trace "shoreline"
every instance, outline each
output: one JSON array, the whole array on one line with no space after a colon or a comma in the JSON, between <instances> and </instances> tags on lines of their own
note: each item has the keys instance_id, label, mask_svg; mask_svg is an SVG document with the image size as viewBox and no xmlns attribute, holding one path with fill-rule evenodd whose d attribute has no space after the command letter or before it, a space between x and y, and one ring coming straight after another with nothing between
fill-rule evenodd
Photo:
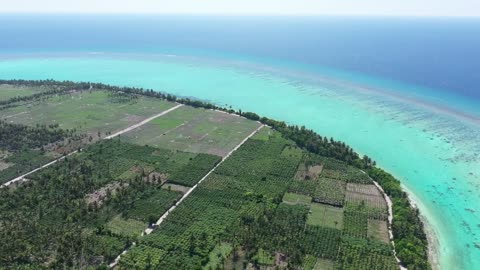
<instances>
[{"instance_id":1,"label":"shoreline","mask_svg":"<svg viewBox=\"0 0 480 270\"><path fill-rule=\"evenodd\" d=\"M401 184L402 189L406 192L408 199L412 207L419 210L419 216L424 226L424 231L427 237L428 245L428 259L430 263L433 270L441 270L440 263L440 252L439 254L440 249L439 234L434 227L425 214L418 206L423 204L421 202L404 184ZM424 206L423 209L427 209Z\"/></svg>"},{"instance_id":2,"label":"shoreline","mask_svg":"<svg viewBox=\"0 0 480 270\"><path fill-rule=\"evenodd\" d=\"M388 229L390 241L393 247L393 250L394 256L398 264L399 264L400 270L407 270L407 268L403 266L401 260L397 257L397 253L395 247L394 237L393 232L393 203L391 199L381 186L381 185L372 179L373 183L382 194L387 204L388 209ZM365 173L363 170L361 171Z\"/></svg>"},{"instance_id":3,"label":"shoreline","mask_svg":"<svg viewBox=\"0 0 480 270\"><path fill-rule=\"evenodd\" d=\"M435 231L434 227L431 223L427 217L424 212L425 206L422 210L417 206L422 205L421 200L417 198L411 190L405 186L399 178L394 175L393 176L400 182L401 188L407 195L407 198L412 208L420 210L418 215L423 225L423 230L425 233L427 238L428 248L427 252L428 260L431 266L432 270L442 270L440 266L440 250L439 233ZM395 257L399 263L401 262L396 255L395 244L393 238L393 202L388 194L384 191L382 186L378 183L372 179L375 186L380 190L386 201L389 213L388 221L389 225L389 231L390 241L393 245L395 254ZM377 167L388 172L385 168L377 164ZM399 264L401 270L408 270L400 264ZM363 155L362 153L357 151L358 155Z\"/></svg>"}]
</instances>

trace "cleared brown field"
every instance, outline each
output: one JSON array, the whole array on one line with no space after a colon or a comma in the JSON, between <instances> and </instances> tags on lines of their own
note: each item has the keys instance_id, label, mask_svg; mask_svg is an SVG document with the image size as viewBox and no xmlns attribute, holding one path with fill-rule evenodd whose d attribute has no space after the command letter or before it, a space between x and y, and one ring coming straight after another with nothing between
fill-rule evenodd
<instances>
[{"instance_id":1,"label":"cleared brown field","mask_svg":"<svg viewBox=\"0 0 480 270\"><path fill-rule=\"evenodd\" d=\"M318 179L319 175L322 173L323 169L323 165L306 166L303 162L302 164L300 164L297 172L295 176L295 179L299 180L303 180Z\"/></svg>"},{"instance_id":2,"label":"cleared brown field","mask_svg":"<svg viewBox=\"0 0 480 270\"><path fill-rule=\"evenodd\" d=\"M348 183L347 186L347 191L349 191L363 194L368 195L382 196L380 192L376 186L372 185L358 184L352 183Z\"/></svg>"},{"instance_id":3,"label":"cleared brown field","mask_svg":"<svg viewBox=\"0 0 480 270\"><path fill-rule=\"evenodd\" d=\"M381 209L386 209L387 205L382 195L378 189L373 185L356 184L352 183L348 183L346 187L346 194L345 198L346 202L360 203L364 202L366 206Z\"/></svg>"}]
</instances>

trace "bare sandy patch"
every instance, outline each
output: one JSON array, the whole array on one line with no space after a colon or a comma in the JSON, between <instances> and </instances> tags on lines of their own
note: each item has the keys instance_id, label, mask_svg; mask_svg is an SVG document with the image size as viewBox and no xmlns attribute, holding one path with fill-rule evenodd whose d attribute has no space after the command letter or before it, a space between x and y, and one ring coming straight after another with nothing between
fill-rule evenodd
<instances>
[{"instance_id":1,"label":"bare sandy patch","mask_svg":"<svg viewBox=\"0 0 480 270\"><path fill-rule=\"evenodd\" d=\"M164 189L172 191L176 191L184 193L188 192L189 189L190 191L190 187L182 186L183 185L171 184L166 184L162 186L162 189Z\"/></svg>"},{"instance_id":2,"label":"bare sandy patch","mask_svg":"<svg viewBox=\"0 0 480 270\"><path fill-rule=\"evenodd\" d=\"M300 164L296 174L295 177L298 180L303 180L318 179L323 170L323 165L319 164L311 166L307 166L304 164Z\"/></svg>"},{"instance_id":3,"label":"bare sandy patch","mask_svg":"<svg viewBox=\"0 0 480 270\"><path fill-rule=\"evenodd\" d=\"M7 168L12 166L15 164L13 163L8 163L0 160L0 171L7 169Z\"/></svg>"},{"instance_id":4,"label":"bare sandy patch","mask_svg":"<svg viewBox=\"0 0 480 270\"><path fill-rule=\"evenodd\" d=\"M88 205L94 205L94 204L98 207L100 207L108 198L112 196L121 189L128 187L128 183L121 183L116 181L111 183L110 183L103 187L98 190L97 190L92 193L86 195L86 201Z\"/></svg>"}]
</instances>

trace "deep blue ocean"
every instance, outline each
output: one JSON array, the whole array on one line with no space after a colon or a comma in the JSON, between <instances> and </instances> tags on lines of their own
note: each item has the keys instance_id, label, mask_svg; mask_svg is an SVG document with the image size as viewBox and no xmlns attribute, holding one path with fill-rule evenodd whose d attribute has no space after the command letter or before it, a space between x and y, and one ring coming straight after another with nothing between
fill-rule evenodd
<instances>
[{"instance_id":1,"label":"deep blue ocean","mask_svg":"<svg viewBox=\"0 0 480 270\"><path fill-rule=\"evenodd\" d=\"M169 48L186 52L204 50L202 54L236 54L296 62L316 67L330 67L379 77L431 88L437 91L449 91L471 98L480 99L480 19L464 18L407 18L320 17L205 17L110 15L95 16L63 15L1 15L0 16L0 54L16 52L75 51L110 51L128 52L134 50L167 52Z\"/></svg>"}]
</instances>

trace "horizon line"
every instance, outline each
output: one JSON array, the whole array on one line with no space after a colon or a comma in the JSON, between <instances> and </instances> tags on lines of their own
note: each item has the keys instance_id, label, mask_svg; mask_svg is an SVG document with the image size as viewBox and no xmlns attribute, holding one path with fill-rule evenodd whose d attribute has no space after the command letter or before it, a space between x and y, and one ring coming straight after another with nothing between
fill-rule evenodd
<instances>
[{"instance_id":1,"label":"horizon line","mask_svg":"<svg viewBox=\"0 0 480 270\"><path fill-rule=\"evenodd\" d=\"M222 13L218 12L208 13L194 13L180 12L176 13L172 12L69 12L30 12L26 11L19 12L1 11L0 9L0 14L5 15L109 15L107 16L116 15L132 15L159 16L157 15L166 16L193 16L204 17L208 16L215 17L226 17L230 16L241 17L348 17L371 18L476 18L480 19L480 15L458 15L446 14L442 15L434 14L354 14L340 13L336 14L320 13L306 13L302 14L282 13Z\"/></svg>"}]
</instances>

